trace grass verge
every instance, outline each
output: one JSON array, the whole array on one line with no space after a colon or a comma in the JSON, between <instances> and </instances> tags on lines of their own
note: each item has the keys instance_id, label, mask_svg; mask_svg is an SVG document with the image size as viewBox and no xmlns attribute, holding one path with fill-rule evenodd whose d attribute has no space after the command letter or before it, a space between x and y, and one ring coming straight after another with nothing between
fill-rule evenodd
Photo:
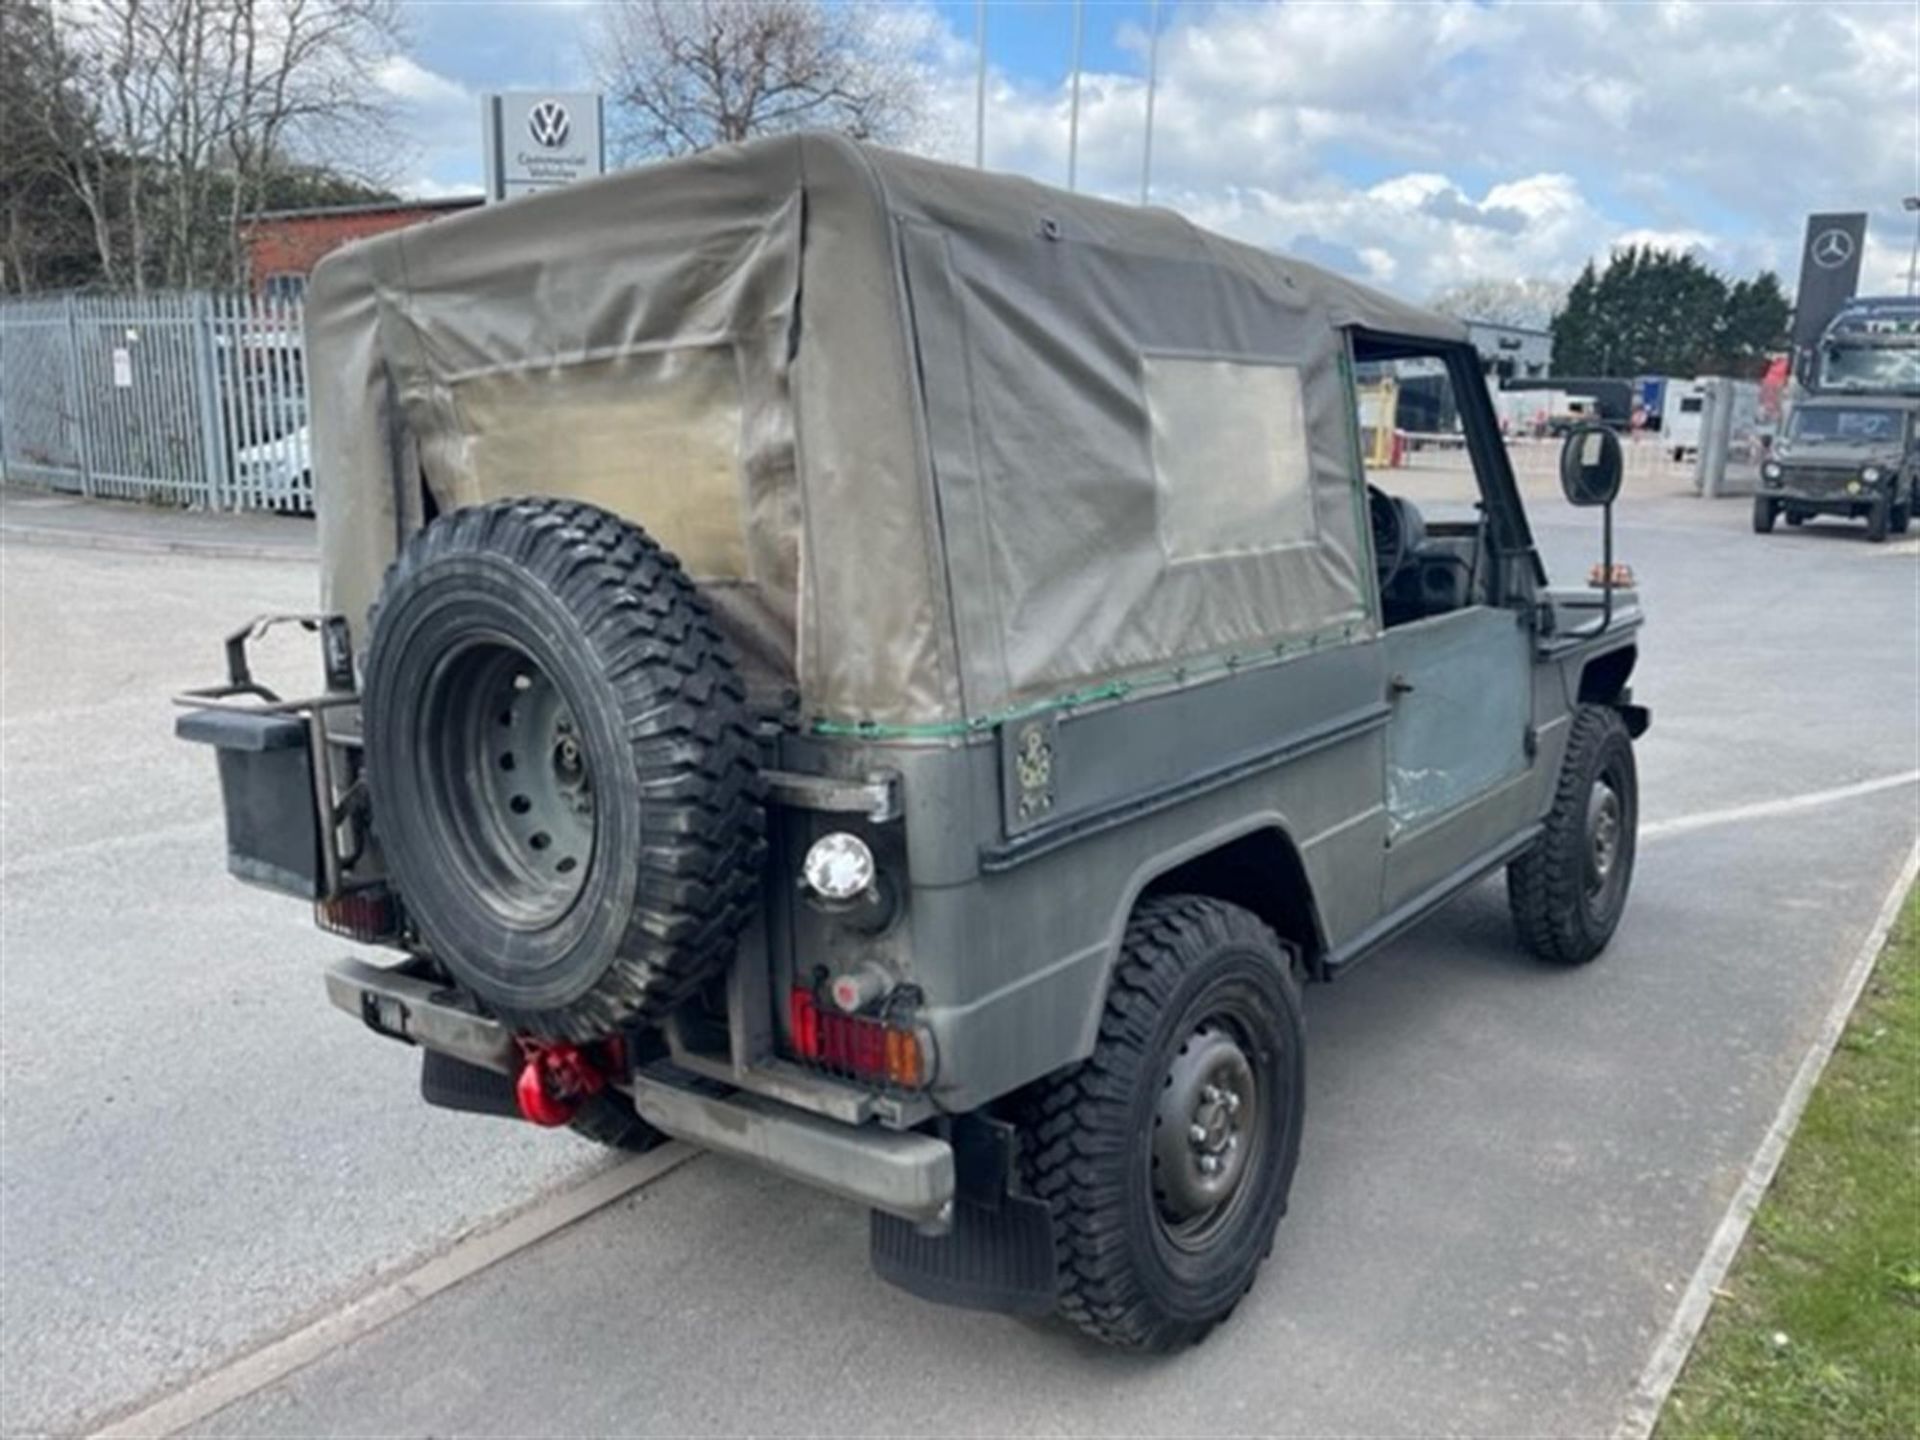
<instances>
[{"instance_id":1,"label":"grass verge","mask_svg":"<svg viewBox=\"0 0 1920 1440\"><path fill-rule=\"evenodd\" d=\"M1893 933L1806 1111L1656 1429L1661 1439L1920 1436L1920 888L1909 893Z\"/></svg>"}]
</instances>

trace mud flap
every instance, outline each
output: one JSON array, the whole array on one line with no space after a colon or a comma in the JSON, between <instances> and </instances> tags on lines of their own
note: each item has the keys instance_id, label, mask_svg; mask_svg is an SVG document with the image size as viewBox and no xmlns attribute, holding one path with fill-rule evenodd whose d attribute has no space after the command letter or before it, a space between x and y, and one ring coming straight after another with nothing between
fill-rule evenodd
<instances>
[{"instance_id":1,"label":"mud flap","mask_svg":"<svg viewBox=\"0 0 1920 1440\"><path fill-rule=\"evenodd\" d=\"M871 1212L870 1246L872 1267L881 1278L925 1300L964 1308L1013 1314L1042 1315L1055 1308L1056 1280L1051 1214L1044 1201L1004 1194L993 1207L956 1198L951 1230L943 1236L924 1236L908 1221L876 1211Z\"/></svg>"},{"instance_id":2,"label":"mud flap","mask_svg":"<svg viewBox=\"0 0 1920 1440\"><path fill-rule=\"evenodd\" d=\"M521 1113L516 1098L514 1076L473 1065L430 1049L423 1049L420 1088L422 1097L429 1105L462 1112L520 1119Z\"/></svg>"}]
</instances>

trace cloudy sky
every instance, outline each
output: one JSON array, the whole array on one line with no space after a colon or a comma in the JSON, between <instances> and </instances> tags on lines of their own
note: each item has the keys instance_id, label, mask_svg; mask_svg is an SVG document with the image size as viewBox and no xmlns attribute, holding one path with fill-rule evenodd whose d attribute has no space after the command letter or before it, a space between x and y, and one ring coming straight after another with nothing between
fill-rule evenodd
<instances>
[{"instance_id":1,"label":"cloudy sky","mask_svg":"<svg viewBox=\"0 0 1920 1440\"><path fill-rule=\"evenodd\" d=\"M1920 193L1920 2L1744 4L1726 0L1590 3L1435 0L1431 3L1161 3L1152 198L1214 228L1320 262L1417 299L1462 280L1537 276L1563 280L1614 245L1642 240L1688 247L1730 275L1773 266L1791 286L1808 210L1869 210L1863 293L1904 290L1915 216L1900 209L1901 196ZM577 0L408 0L409 42L381 71L401 118L390 166L401 189L428 195L479 188L479 94L492 89L587 87L595 5ZM997 0L987 7L987 165L1065 184L1073 13L1067 0ZM1150 15L1148 0L1086 0L1079 168L1080 187L1130 201L1139 194ZM914 35L931 100L919 148L972 160L976 6L969 0L902 0L886 18Z\"/></svg>"}]
</instances>

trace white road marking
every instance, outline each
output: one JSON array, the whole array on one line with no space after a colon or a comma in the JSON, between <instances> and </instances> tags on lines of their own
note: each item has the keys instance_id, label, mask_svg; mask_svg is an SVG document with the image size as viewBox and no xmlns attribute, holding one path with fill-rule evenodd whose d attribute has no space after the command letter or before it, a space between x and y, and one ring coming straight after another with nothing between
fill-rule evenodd
<instances>
[{"instance_id":1,"label":"white road marking","mask_svg":"<svg viewBox=\"0 0 1920 1440\"><path fill-rule=\"evenodd\" d=\"M1638 837L1641 841L1660 839L1697 830L1794 813L1914 784L1920 781L1920 768L1838 787L1720 810L1702 812L1644 824L1639 827Z\"/></svg>"},{"instance_id":2,"label":"white road marking","mask_svg":"<svg viewBox=\"0 0 1920 1440\"><path fill-rule=\"evenodd\" d=\"M1920 845L1917 841L1884 901L1881 910L1850 965L1838 995L1801 1063L1778 1110L1642 1374L1615 1431L1615 1440L1647 1440L1707 1317L1715 1297L1743 1241L1757 1207L1771 1183L1812 1092L1840 1038L1899 913L1903 899L1920 874Z\"/></svg>"},{"instance_id":3,"label":"white road marking","mask_svg":"<svg viewBox=\"0 0 1920 1440\"><path fill-rule=\"evenodd\" d=\"M94 1440L175 1435L413 1310L436 1295L659 1178L700 1152L676 1141L548 1196L499 1225L474 1235L337 1310L209 1372L92 1432ZM1644 1374L1617 1434L1620 1440L1645 1440L1771 1176L1810 1091L1846 1022L1904 894L1920 867L1920 844L1916 844L1900 879L1848 975L1842 995L1805 1060L1737 1195ZM1641 825L1639 838L1652 839L1813 808L1920 782L1920 769L1826 790Z\"/></svg>"},{"instance_id":4,"label":"white road marking","mask_svg":"<svg viewBox=\"0 0 1920 1440\"><path fill-rule=\"evenodd\" d=\"M96 1440L171 1435L194 1425L414 1309L441 1292L659 1178L700 1152L674 1141L595 1175L575 1187L554 1192L497 1226L457 1241L452 1247L333 1312L212 1371L92 1432Z\"/></svg>"}]
</instances>

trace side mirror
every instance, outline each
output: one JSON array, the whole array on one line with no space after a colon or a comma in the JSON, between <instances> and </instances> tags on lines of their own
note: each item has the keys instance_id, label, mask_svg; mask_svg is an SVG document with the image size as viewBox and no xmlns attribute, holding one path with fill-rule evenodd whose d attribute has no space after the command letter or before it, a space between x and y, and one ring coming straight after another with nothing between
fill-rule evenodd
<instances>
[{"instance_id":1,"label":"side mirror","mask_svg":"<svg viewBox=\"0 0 1920 1440\"><path fill-rule=\"evenodd\" d=\"M1619 440L1612 430L1600 424L1584 423L1574 427L1566 437L1560 457L1559 472L1563 493L1570 504L1581 507L1609 506L1619 493L1623 472L1623 456Z\"/></svg>"}]
</instances>

